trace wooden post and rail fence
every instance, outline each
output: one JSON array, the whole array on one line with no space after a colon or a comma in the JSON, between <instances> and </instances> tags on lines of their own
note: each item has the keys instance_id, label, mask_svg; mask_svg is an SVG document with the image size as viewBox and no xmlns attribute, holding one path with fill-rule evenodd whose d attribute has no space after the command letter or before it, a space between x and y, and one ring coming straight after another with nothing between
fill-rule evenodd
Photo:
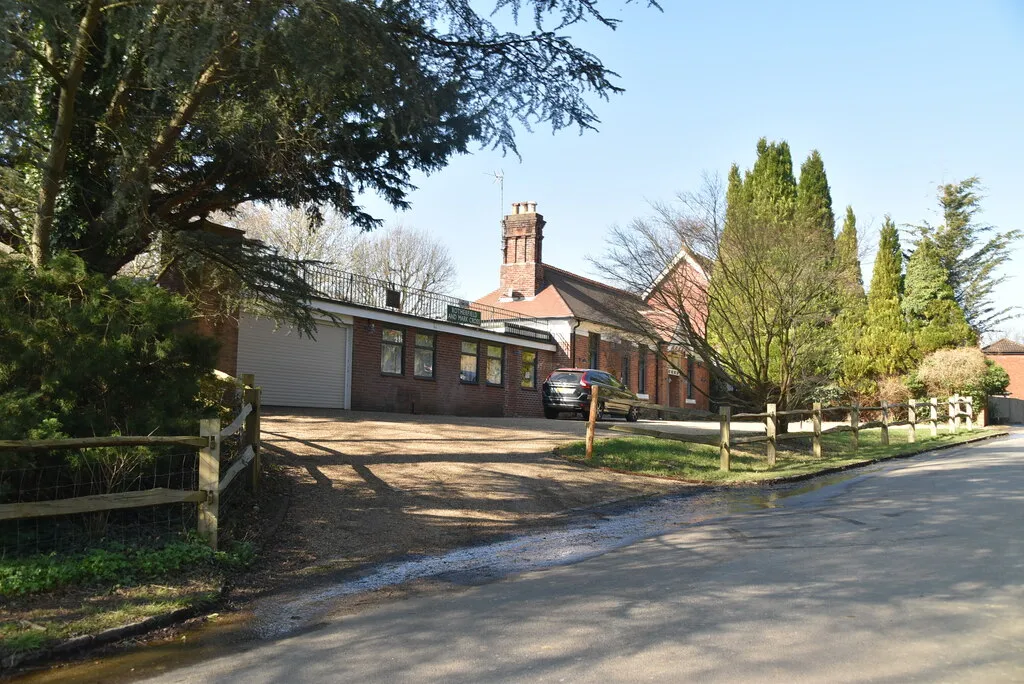
<instances>
[{"instance_id":1,"label":"wooden post and rail fence","mask_svg":"<svg viewBox=\"0 0 1024 684\"><path fill-rule=\"evenodd\" d=\"M229 425L222 428L218 418L200 420L198 435L172 436L116 436L36 440L0 440L0 452L24 452L44 450L134 446L184 446L198 449L198 488L194 490L155 488L146 490L90 495L60 499L18 503L0 504L0 521L89 513L168 504L195 503L198 507L198 532L215 551L218 545L219 498L248 464L252 464L249 487L254 493L258 490L261 469L260 452L260 411L261 389L254 386L255 378L250 374L244 374L238 384L242 386L242 408ZM241 432L240 454L225 471L221 472L221 445L223 440Z\"/></svg>"},{"instance_id":2,"label":"wooden post and rail fence","mask_svg":"<svg viewBox=\"0 0 1024 684\"><path fill-rule=\"evenodd\" d=\"M919 409L927 409L931 437L938 437L940 408L939 399L934 397L927 400L913 400L907 403L891 404L882 400L879 406L863 406L857 405L822 407L821 402L815 402L811 408L779 411L775 403L767 404L765 412L732 414L732 406L721 406L719 410L719 439L695 435L690 435L638 427L616 425L611 429L626 433L684 442L715 445L719 448L721 471L729 471L731 467L731 453L734 446L764 442L766 460L771 468L777 464L778 445L780 441L810 438L814 457L819 458L824 456L823 434L849 432L854 451L859 450L861 430L880 428L880 443L887 446L890 442L890 427L908 426L907 441L911 443L917 442L917 426L919 422ZM954 395L944 404L948 433L960 432L962 417L967 431L974 430L973 398ZM732 422L739 419L764 420L764 435L732 435ZM811 431L778 433L779 418L809 417L812 425ZM596 402L592 401L586 440L586 459L593 457ZM827 429L822 428L823 414L840 412L848 414L848 424L840 424ZM880 412L879 420L861 422L862 411ZM893 420L894 410L907 409L907 420ZM673 410L668 407L658 407L658 411ZM637 402L638 407L645 404Z\"/></svg>"}]
</instances>

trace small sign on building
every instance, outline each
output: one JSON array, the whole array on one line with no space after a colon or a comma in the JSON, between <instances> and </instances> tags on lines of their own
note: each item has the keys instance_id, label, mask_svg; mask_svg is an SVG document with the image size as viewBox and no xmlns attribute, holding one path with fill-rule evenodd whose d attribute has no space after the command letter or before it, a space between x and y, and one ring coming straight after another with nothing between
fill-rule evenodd
<instances>
[{"instance_id":1,"label":"small sign on building","mask_svg":"<svg viewBox=\"0 0 1024 684\"><path fill-rule=\"evenodd\" d=\"M481 326L481 313L473 310L452 305L447 305L447 321L453 323L464 325Z\"/></svg>"}]
</instances>

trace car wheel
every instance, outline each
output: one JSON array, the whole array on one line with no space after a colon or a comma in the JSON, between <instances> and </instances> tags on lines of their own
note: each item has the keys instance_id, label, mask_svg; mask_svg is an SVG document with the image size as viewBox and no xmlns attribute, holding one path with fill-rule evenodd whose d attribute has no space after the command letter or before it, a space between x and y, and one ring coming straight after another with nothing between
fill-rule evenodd
<instances>
[{"instance_id":1,"label":"car wheel","mask_svg":"<svg viewBox=\"0 0 1024 684\"><path fill-rule=\"evenodd\" d=\"M637 422L639 415L639 409L634 406L630 407L626 415L626 420L629 422Z\"/></svg>"},{"instance_id":2,"label":"car wheel","mask_svg":"<svg viewBox=\"0 0 1024 684\"><path fill-rule=\"evenodd\" d=\"M557 419L559 412L555 409L544 407L544 414L545 418L550 419Z\"/></svg>"}]
</instances>

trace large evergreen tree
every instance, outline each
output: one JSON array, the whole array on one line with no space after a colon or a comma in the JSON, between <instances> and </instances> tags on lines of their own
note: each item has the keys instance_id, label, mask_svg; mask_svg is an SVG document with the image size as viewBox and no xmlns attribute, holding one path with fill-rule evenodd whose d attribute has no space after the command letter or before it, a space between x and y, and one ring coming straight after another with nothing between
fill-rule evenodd
<instances>
[{"instance_id":1,"label":"large evergreen tree","mask_svg":"<svg viewBox=\"0 0 1024 684\"><path fill-rule=\"evenodd\" d=\"M846 213L842 228L836 239L836 256L838 267L841 271L844 283L848 292L859 298L863 298L865 294L859 253L859 243L857 231L856 217L851 206L847 206Z\"/></svg>"},{"instance_id":2,"label":"large evergreen tree","mask_svg":"<svg viewBox=\"0 0 1024 684\"><path fill-rule=\"evenodd\" d=\"M954 296L953 290L949 282L949 274L941 263L938 250L930 239L925 238L919 241L907 264L905 283L905 292L902 304L903 310L913 336L917 354L923 356L945 347L975 344L977 340Z\"/></svg>"},{"instance_id":3,"label":"large evergreen tree","mask_svg":"<svg viewBox=\"0 0 1024 684\"><path fill-rule=\"evenodd\" d=\"M820 240L831 249L835 236L835 218L833 213L831 193L823 161L818 150L813 150L801 167L800 177L798 186L796 214L798 221L808 229L820 232Z\"/></svg>"},{"instance_id":4,"label":"large evergreen tree","mask_svg":"<svg viewBox=\"0 0 1024 684\"><path fill-rule=\"evenodd\" d=\"M859 241L855 214L851 206L847 206L842 229L836 239L836 268L838 272L841 290L839 294L840 311L835 320L835 333L839 358L839 384L850 393L861 394L869 392L871 388L865 383L870 370L866 358L859 354L860 340L864 332L867 303L863 284L859 254Z\"/></svg>"},{"instance_id":5,"label":"large evergreen tree","mask_svg":"<svg viewBox=\"0 0 1024 684\"><path fill-rule=\"evenodd\" d=\"M980 181L976 176L957 183L946 184L939 187L938 199L942 208L943 224L934 227L926 222L916 228L919 239L932 241L941 266L949 273L949 282L956 301L962 309L970 326L980 335L1007 318L1008 309L997 309L992 301L992 293L995 287L1005 280L1006 275L1000 275L999 270L1010 258L1010 244L1021 237L1021 230L1001 231L976 221L981 208Z\"/></svg>"},{"instance_id":6,"label":"large evergreen tree","mask_svg":"<svg viewBox=\"0 0 1024 684\"><path fill-rule=\"evenodd\" d=\"M751 169L742 176L735 165L728 176L726 217L705 300L709 309L706 340L700 331L690 331L689 346L702 349L707 361L722 370L731 384L739 387L744 398L758 406L770 400L784 405L805 399L813 388L821 384L820 372L835 346L821 341L833 312L829 296L838 287L832 262L832 239L826 239L822 230L809 231L797 215L798 190L788 143L760 140L757 145L757 158Z\"/></svg>"},{"instance_id":7,"label":"large evergreen tree","mask_svg":"<svg viewBox=\"0 0 1024 684\"><path fill-rule=\"evenodd\" d=\"M791 228L796 209L797 189L790 148L786 141L769 142L764 137L757 143L757 158L751 170L746 173L743 182L744 199L748 201L756 219L764 225L786 226Z\"/></svg>"},{"instance_id":8,"label":"large evergreen tree","mask_svg":"<svg viewBox=\"0 0 1024 684\"><path fill-rule=\"evenodd\" d=\"M351 0L35 0L0 0L0 244L31 255L38 266L63 249L78 254L93 272L109 275L157 244L170 258L216 264L270 301L294 308L308 295L296 265L253 242L233 243L220 237L209 216L251 201L314 207L311 219L319 221L316 206L329 206L365 229L377 224L357 203L358 192L372 191L403 208L412 171L435 171L475 142L513 150L516 125L592 128L598 121L586 100L619 92L612 75L595 56L577 47L564 32L586 20L614 27L618 21L600 12L594 0L495 0L495 12L511 10L517 22L510 31L472 0L412 0L405 2L355 2Z\"/></svg>"},{"instance_id":9,"label":"large evergreen tree","mask_svg":"<svg viewBox=\"0 0 1024 684\"><path fill-rule=\"evenodd\" d=\"M895 224L890 217L886 216L880 236L867 303L865 327L858 343L858 353L861 358L860 366L867 373L876 377L898 374L906 371L912 361L912 341L906 327L901 308L903 288L902 255L898 232Z\"/></svg>"}]
</instances>

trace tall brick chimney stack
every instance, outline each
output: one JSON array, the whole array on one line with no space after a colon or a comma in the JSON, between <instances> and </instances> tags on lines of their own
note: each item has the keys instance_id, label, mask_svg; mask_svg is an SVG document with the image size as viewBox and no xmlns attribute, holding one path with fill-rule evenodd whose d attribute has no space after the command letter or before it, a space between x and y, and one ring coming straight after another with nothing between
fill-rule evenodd
<instances>
[{"instance_id":1,"label":"tall brick chimney stack","mask_svg":"<svg viewBox=\"0 0 1024 684\"><path fill-rule=\"evenodd\" d=\"M503 259L500 276L501 294L503 298L525 298L534 296L544 287L544 278L542 260L542 246L544 221L543 216L536 212L536 202L513 202L511 214L506 216L503 221Z\"/></svg>"}]
</instances>

